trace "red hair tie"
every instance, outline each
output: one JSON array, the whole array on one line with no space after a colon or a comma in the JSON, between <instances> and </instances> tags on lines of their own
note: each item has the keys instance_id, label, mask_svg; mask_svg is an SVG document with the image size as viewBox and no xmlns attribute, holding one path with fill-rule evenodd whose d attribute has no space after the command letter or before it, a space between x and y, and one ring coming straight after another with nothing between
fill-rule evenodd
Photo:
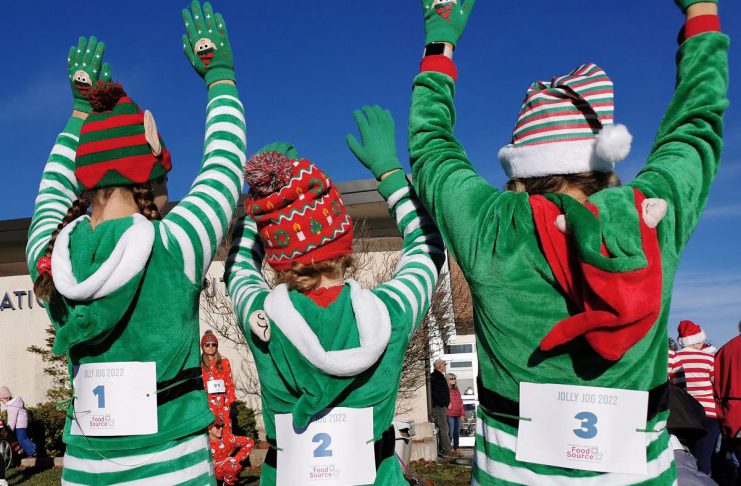
<instances>
[{"instance_id":1,"label":"red hair tie","mask_svg":"<svg viewBox=\"0 0 741 486\"><path fill-rule=\"evenodd\" d=\"M44 257L39 258L37 262L36 267L39 276L46 274L51 275L51 258L47 256L42 256Z\"/></svg>"}]
</instances>

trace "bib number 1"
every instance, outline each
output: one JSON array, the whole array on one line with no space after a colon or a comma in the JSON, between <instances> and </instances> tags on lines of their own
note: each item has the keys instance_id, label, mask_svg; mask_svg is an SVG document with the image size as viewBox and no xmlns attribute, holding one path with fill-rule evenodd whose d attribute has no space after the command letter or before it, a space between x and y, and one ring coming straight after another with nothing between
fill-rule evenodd
<instances>
[{"instance_id":1,"label":"bib number 1","mask_svg":"<svg viewBox=\"0 0 741 486\"><path fill-rule=\"evenodd\" d=\"M97 397L98 401L98 408L105 408L105 387L102 385L98 386L92 390L93 395Z\"/></svg>"},{"instance_id":2,"label":"bib number 1","mask_svg":"<svg viewBox=\"0 0 741 486\"><path fill-rule=\"evenodd\" d=\"M574 434L581 439L592 439L598 434L598 430L595 426L598 420L596 415L590 412L583 411L576 414L574 418L581 421L580 428L573 429Z\"/></svg>"}]
</instances>

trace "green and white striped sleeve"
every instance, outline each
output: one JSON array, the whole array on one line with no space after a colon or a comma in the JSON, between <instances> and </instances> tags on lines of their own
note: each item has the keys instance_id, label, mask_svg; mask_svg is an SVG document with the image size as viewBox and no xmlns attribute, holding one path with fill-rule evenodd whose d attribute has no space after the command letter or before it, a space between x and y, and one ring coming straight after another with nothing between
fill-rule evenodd
<instances>
[{"instance_id":1,"label":"green and white striped sleeve","mask_svg":"<svg viewBox=\"0 0 741 486\"><path fill-rule=\"evenodd\" d=\"M65 216L68 210L79 196L81 189L74 174L76 152L79 141L79 136L83 122L81 118L71 117L64 130L57 138L44 169L29 231L26 249L26 258L31 278L35 281L37 277L36 262L45 252L52 234Z\"/></svg>"},{"instance_id":2,"label":"green and white striped sleeve","mask_svg":"<svg viewBox=\"0 0 741 486\"><path fill-rule=\"evenodd\" d=\"M419 201L412 187L403 172L397 171L384 179L379 185L378 191L386 199L389 210L396 222L403 239L400 259L392 279L372 291L386 300L391 299L396 302L407 319L403 323L410 333L414 333L423 320L428 309L437 284L439 273L445 260L444 244L436 226Z\"/></svg>"},{"instance_id":3,"label":"green and white striped sleeve","mask_svg":"<svg viewBox=\"0 0 741 486\"><path fill-rule=\"evenodd\" d=\"M200 172L186 197L165 217L160 225L160 234L167 251L182 264L185 275L194 284L200 284L229 225L243 187L242 167L245 161L246 140L244 112L236 87L228 84L216 84L209 89L209 100L207 111L204 157Z\"/></svg>"},{"instance_id":4,"label":"green and white striped sleeve","mask_svg":"<svg viewBox=\"0 0 741 486\"><path fill-rule=\"evenodd\" d=\"M258 234L256 223L250 217L246 216L237 221L234 230L234 240L226 264L224 279L232 302L234 311L249 341L251 341L248 319L254 307L262 308L263 302L270 289L261 272L264 253L264 249Z\"/></svg>"}]
</instances>

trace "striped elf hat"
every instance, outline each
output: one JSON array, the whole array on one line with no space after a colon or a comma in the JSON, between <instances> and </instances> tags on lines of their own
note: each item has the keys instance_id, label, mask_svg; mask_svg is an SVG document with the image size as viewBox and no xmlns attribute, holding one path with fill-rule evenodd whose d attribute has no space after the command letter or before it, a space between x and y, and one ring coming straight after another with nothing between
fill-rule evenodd
<instances>
[{"instance_id":1,"label":"striped elf hat","mask_svg":"<svg viewBox=\"0 0 741 486\"><path fill-rule=\"evenodd\" d=\"M123 186L139 184L161 178L171 169L171 159L170 154L158 132L154 119L149 111L144 112L128 97L120 84L100 82L87 93L93 110L82 126L79 143L76 155L75 176L87 190L110 186Z\"/></svg>"},{"instance_id":2,"label":"striped elf hat","mask_svg":"<svg viewBox=\"0 0 741 486\"><path fill-rule=\"evenodd\" d=\"M305 159L290 159L284 154L274 150L254 154L245 166L245 180L251 185L245 205L247 215L255 221L265 250L265 259L275 271L289 270L294 263L309 264L326 260L352 253L353 225L339 194L330 180L316 165Z\"/></svg>"},{"instance_id":3,"label":"striped elf hat","mask_svg":"<svg viewBox=\"0 0 741 486\"><path fill-rule=\"evenodd\" d=\"M499 159L507 176L512 179L569 174L592 171L611 172L616 162L624 159L630 151L632 138L625 125L613 125L614 101L613 83L603 70L594 64L584 64L566 75L553 78L550 82L537 81L530 86L523 102L511 143L499 150Z\"/></svg>"}]
</instances>

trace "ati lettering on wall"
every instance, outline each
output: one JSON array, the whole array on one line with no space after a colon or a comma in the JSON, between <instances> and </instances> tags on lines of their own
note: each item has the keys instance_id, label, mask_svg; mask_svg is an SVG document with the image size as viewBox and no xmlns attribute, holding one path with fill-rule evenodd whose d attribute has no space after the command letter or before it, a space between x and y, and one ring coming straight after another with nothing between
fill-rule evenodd
<instances>
[{"instance_id":1,"label":"ati lettering on wall","mask_svg":"<svg viewBox=\"0 0 741 486\"><path fill-rule=\"evenodd\" d=\"M32 309L36 305L41 308L45 308L43 301L35 297L33 290L15 290L4 292L0 291L2 298L0 301L0 312L5 311L11 311L28 309Z\"/></svg>"}]
</instances>

